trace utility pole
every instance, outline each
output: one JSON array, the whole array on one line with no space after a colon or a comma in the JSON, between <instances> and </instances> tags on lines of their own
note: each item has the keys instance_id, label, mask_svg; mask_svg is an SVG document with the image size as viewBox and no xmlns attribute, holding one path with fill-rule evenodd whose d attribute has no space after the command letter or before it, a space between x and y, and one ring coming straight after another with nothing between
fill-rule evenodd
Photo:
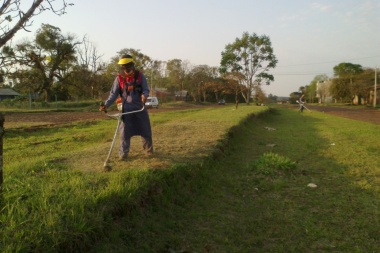
<instances>
[{"instance_id":1,"label":"utility pole","mask_svg":"<svg viewBox=\"0 0 380 253\"><path fill-rule=\"evenodd\" d=\"M373 103L373 107L376 108L377 92L377 65L375 68L375 76L374 91L374 97L373 97L374 99Z\"/></svg>"}]
</instances>

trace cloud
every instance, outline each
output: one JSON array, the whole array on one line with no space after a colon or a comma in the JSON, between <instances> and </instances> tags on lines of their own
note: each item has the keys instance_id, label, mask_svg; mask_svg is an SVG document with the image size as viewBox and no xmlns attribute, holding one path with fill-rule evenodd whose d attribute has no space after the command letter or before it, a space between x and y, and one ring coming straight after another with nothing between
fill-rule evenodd
<instances>
[{"instance_id":1,"label":"cloud","mask_svg":"<svg viewBox=\"0 0 380 253\"><path fill-rule=\"evenodd\" d=\"M376 12L377 11L375 10L380 8L380 3L378 3L374 1L368 0L370 1L363 2L361 3L360 10L367 13L372 13Z\"/></svg>"},{"instance_id":2,"label":"cloud","mask_svg":"<svg viewBox=\"0 0 380 253\"><path fill-rule=\"evenodd\" d=\"M352 17L353 16L353 12L351 11L347 11L345 15L345 17Z\"/></svg>"},{"instance_id":3,"label":"cloud","mask_svg":"<svg viewBox=\"0 0 380 253\"><path fill-rule=\"evenodd\" d=\"M345 8L344 12L341 13L337 12L336 15L343 23L350 26L350 30L357 33L361 32L362 33L367 32L374 31L378 29L378 24L380 24L380 17L378 14L380 10L380 3L370 0L366 1L360 2Z\"/></svg>"},{"instance_id":4,"label":"cloud","mask_svg":"<svg viewBox=\"0 0 380 253\"><path fill-rule=\"evenodd\" d=\"M311 6L312 8L320 11L323 12L329 11L332 7L333 6L329 5L313 2L315 3L312 3Z\"/></svg>"},{"instance_id":5,"label":"cloud","mask_svg":"<svg viewBox=\"0 0 380 253\"><path fill-rule=\"evenodd\" d=\"M291 14L293 15L283 16L280 18L279 17L279 21L284 22L297 20L301 19L301 15L295 14Z\"/></svg>"}]
</instances>

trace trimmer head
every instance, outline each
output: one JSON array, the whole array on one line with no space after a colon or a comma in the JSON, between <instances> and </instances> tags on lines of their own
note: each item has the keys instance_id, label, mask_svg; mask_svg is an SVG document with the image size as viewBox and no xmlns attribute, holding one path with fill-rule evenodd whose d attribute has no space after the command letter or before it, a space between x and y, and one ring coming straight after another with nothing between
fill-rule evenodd
<instances>
[{"instance_id":1,"label":"trimmer head","mask_svg":"<svg viewBox=\"0 0 380 253\"><path fill-rule=\"evenodd\" d=\"M118 123L116 129L108 155L106 162L104 163L103 170L104 172L108 172L112 170L112 166L110 165L109 161L113 147L115 143L115 139L116 139L119 128L121 123L122 115L134 113L140 112L144 110L144 106L139 110L122 113L120 113L113 115L107 115L112 118L116 118L118 119ZM105 104L101 104L102 107Z\"/></svg>"},{"instance_id":2,"label":"trimmer head","mask_svg":"<svg viewBox=\"0 0 380 253\"><path fill-rule=\"evenodd\" d=\"M104 164L103 169L104 172L108 172L112 170L112 167L108 161L107 160Z\"/></svg>"}]
</instances>

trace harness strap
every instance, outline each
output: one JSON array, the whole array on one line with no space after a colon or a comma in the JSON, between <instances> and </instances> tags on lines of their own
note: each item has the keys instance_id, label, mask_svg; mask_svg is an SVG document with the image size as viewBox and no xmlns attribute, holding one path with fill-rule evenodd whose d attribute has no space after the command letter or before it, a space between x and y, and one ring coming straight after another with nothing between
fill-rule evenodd
<instances>
[{"instance_id":1,"label":"harness strap","mask_svg":"<svg viewBox=\"0 0 380 253\"><path fill-rule=\"evenodd\" d=\"M142 94L142 82L140 73L137 69L134 74L134 80L132 84L134 93L136 91L136 87L140 87L139 93ZM119 73L118 75L118 79L120 86L120 95L121 97L125 88L126 91L128 95L129 93L129 92L126 86L127 86L126 84L127 82L125 78L123 78Z\"/></svg>"}]
</instances>

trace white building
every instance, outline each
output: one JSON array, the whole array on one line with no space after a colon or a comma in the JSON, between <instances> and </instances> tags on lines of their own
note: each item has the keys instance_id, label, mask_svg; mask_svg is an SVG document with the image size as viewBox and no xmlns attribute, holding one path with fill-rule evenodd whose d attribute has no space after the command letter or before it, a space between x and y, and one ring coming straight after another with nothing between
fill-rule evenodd
<instances>
[{"instance_id":1,"label":"white building","mask_svg":"<svg viewBox=\"0 0 380 253\"><path fill-rule=\"evenodd\" d=\"M333 101L333 99L330 93L330 89L332 82L331 80L327 80L325 81L321 81L317 82L316 87L316 96L318 100L318 103L332 103Z\"/></svg>"}]
</instances>

